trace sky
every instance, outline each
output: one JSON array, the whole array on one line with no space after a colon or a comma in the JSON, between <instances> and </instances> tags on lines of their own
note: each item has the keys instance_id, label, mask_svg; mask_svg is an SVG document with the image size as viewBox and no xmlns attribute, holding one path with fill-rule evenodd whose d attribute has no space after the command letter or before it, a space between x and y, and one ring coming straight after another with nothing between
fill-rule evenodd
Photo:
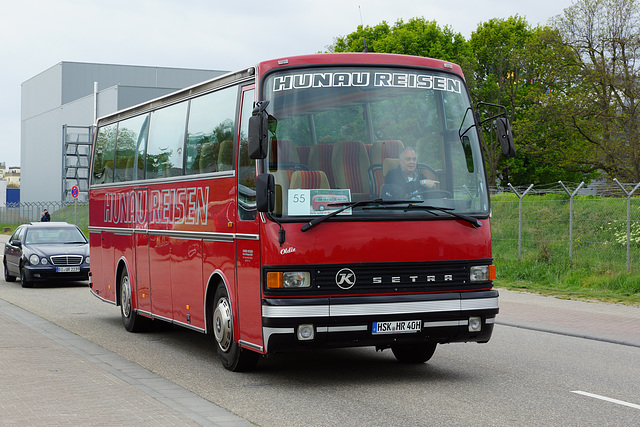
<instances>
[{"instance_id":1,"label":"sky","mask_svg":"<svg viewBox=\"0 0 640 427\"><path fill-rule=\"evenodd\" d=\"M479 24L494 18L507 18L516 14L525 18L531 25L546 24L550 18L560 15L574 0L453 0L260 0L228 1L210 0L20 0L4 2L0 19L0 163L4 162L7 167L20 166L21 84L40 73L63 61L186 68L234 71L263 60L326 51L336 37L344 36L357 30L358 25L373 26L385 21L391 26L401 18L405 22L414 17L423 17L429 21L435 20L440 27L448 26L468 39Z\"/></svg>"}]
</instances>

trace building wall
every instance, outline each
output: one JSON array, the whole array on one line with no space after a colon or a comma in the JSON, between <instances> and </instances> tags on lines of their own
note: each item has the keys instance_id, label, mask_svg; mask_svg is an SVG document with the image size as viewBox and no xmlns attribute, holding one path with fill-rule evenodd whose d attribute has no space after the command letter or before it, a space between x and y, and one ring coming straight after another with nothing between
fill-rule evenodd
<instances>
[{"instance_id":1,"label":"building wall","mask_svg":"<svg viewBox=\"0 0 640 427\"><path fill-rule=\"evenodd\" d=\"M223 74L223 71L99 64L61 62L22 83L21 131L21 200L25 202L62 200L63 188L63 126L93 126L94 116L94 82L98 81L98 117L123 109Z\"/></svg>"}]
</instances>

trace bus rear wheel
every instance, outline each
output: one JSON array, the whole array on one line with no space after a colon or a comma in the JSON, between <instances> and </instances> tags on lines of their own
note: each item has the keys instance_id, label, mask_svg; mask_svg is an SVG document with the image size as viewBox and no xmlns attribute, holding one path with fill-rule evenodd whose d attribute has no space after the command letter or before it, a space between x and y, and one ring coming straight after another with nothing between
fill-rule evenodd
<instances>
[{"instance_id":1,"label":"bus rear wheel","mask_svg":"<svg viewBox=\"0 0 640 427\"><path fill-rule=\"evenodd\" d=\"M395 345L391 347L393 353L397 360L402 363L423 363L428 361L433 355L436 349L437 343L432 343L424 342L426 343L421 343L401 345Z\"/></svg>"},{"instance_id":2,"label":"bus rear wheel","mask_svg":"<svg viewBox=\"0 0 640 427\"><path fill-rule=\"evenodd\" d=\"M238 372L252 370L256 365L259 358L259 354L255 352L241 348L234 340L233 312L226 288L222 284L217 288L214 300L213 328L218 356L225 368L231 371Z\"/></svg>"},{"instance_id":3,"label":"bus rear wheel","mask_svg":"<svg viewBox=\"0 0 640 427\"><path fill-rule=\"evenodd\" d=\"M120 280L120 298L121 316L125 329L130 332L141 332L147 330L150 323L150 319L137 314L133 307L131 283L129 279L128 273L125 269L122 274Z\"/></svg>"}]
</instances>

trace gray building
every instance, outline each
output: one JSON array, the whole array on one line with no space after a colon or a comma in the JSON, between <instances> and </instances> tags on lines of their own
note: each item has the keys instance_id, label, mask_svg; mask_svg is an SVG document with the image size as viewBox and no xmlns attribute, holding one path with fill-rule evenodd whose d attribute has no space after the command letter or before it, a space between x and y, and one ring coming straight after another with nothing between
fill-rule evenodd
<instances>
[{"instance_id":1,"label":"gray building","mask_svg":"<svg viewBox=\"0 0 640 427\"><path fill-rule=\"evenodd\" d=\"M24 82L21 91L21 202L72 201L71 188L76 184L80 190L78 200L87 201L89 157L92 127L97 118L223 74L223 71L69 62L61 62Z\"/></svg>"}]
</instances>

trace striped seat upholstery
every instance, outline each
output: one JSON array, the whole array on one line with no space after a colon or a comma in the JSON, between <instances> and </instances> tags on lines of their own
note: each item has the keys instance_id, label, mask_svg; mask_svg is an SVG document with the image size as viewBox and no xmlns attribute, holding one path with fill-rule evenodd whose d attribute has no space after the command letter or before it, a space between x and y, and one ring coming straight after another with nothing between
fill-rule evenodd
<instances>
[{"instance_id":1,"label":"striped seat upholstery","mask_svg":"<svg viewBox=\"0 0 640 427\"><path fill-rule=\"evenodd\" d=\"M404 144L399 140L378 140L373 145L370 158L371 162L371 165L369 169L369 177L372 193L372 197L378 197L380 194L380 189L384 183L383 164L386 158L399 158L400 154L404 148Z\"/></svg>"},{"instance_id":2,"label":"striped seat upholstery","mask_svg":"<svg viewBox=\"0 0 640 427\"><path fill-rule=\"evenodd\" d=\"M356 200L362 197L368 197L370 192L369 180L367 173L370 165L369 158L366 148L363 142L359 141L343 141L335 144L333 149L332 158L333 173L337 188L346 189L351 189L352 200Z\"/></svg>"},{"instance_id":3,"label":"striped seat upholstery","mask_svg":"<svg viewBox=\"0 0 640 427\"><path fill-rule=\"evenodd\" d=\"M311 147L309 155L308 163L310 170L318 170L324 172L329 182L330 188L336 188L333 172L332 161L333 144L319 144Z\"/></svg>"},{"instance_id":4,"label":"striped seat upholstery","mask_svg":"<svg viewBox=\"0 0 640 427\"><path fill-rule=\"evenodd\" d=\"M327 177L325 173L321 171L294 171L292 175L291 180L290 188L295 189L326 189L330 188L329 183Z\"/></svg>"}]
</instances>

